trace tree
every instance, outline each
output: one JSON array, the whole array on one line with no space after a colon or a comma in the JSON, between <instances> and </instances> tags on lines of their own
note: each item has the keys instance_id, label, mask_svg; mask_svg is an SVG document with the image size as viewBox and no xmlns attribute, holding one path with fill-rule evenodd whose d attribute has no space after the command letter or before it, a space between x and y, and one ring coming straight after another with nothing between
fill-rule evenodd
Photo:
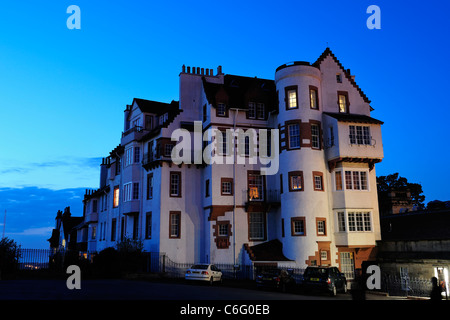
<instances>
[{"instance_id":1,"label":"tree","mask_svg":"<svg viewBox=\"0 0 450 320\"><path fill-rule=\"evenodd\" d=\"M12 272L16 271L18 266L20 257L21 255L20 250L20 246L13 239L9 239L5 237L0 240L0 280L2 274L12 273Z\"/></svg>"},{"instance_id":2,"label":"tree","mask_svg":"<svg viewBox=\"0 0 450 320\"><path fill-rule=\"evenodd\" d=\"M422 186L418 183L413 183L409 182L406 178L399 176L399 172L385 176L381 176L377 177L377 183L378 195L380 211L384 212L388 203L388 195L391 190L402 191L409 191L411 195L411 200L414 205L420 210L424 209L425 205L424 206L425 197L423 194Z\"/></svg>"}]
</instances>

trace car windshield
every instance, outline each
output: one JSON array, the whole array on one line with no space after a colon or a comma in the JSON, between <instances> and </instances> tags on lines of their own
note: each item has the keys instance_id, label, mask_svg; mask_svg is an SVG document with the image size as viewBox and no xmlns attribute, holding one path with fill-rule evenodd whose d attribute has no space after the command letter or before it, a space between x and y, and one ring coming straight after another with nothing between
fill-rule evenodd
<instances>
[{"instance_id":1,"label":"car windshield","mask_svg":"<svg viewBox=\"0 0 450 320\"><path fill-rule=\"evenodd\" d=\"M208 267L208 265L194 265L189 269L199 269L206 270Z\"/></svg>"},{"instance_id":2,"label":"car windshield","mask_svg":"<svg viewBox=\"0 0 450 320\"><path fill-rule=\"evenodd\" d=\"M306 270L306 275L312 277L323 277L328 275L328 269L324 268L310 268Z\"/></svg>"}]
</instances>

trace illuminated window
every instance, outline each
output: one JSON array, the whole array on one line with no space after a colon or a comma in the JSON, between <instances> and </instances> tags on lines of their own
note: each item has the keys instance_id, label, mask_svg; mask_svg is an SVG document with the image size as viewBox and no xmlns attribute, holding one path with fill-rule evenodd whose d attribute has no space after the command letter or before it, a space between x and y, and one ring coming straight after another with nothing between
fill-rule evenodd
<instances>
[{"instance_id":1,"label":"illuminated window","mask_svg":"<svg viewBox=\"0 0 450 320\"><path fill-rule=\"evenodd\" d=\"M346 93L339 93L338 96L339 112L344 113L348 113L348 97Z\"/></svg>"},{"instance_id":2,"label":"illuminated window","mask_svg":"<svg viewBox=\"0 0 450 320\"><path fill-rule=\"evenodd\" d=\"M113 199L113 206L114 208L118 207L119 203L119 195L120 193L119 188L118 186L114 188Z\"/></svg>"},{"instance_id":3,"label":"illuminated window","mask_svg":"<svg viewBox=\"0 0 450 320\"><path fill-rule=\"evenodd\" d=\"M264 177L262 176L258 173L257 173L252 172L248 173L248 184L249 200L252 201L262 201L264 198Z\"/></svg>"},{"instance_id":4,"label":"illuminated window","mask_svg":"<svg viewBox=\"0 0 450 320\"><path fill-rule=\"evenodd\" d=\"M290 87L286 87L285 90L285 95L286 109L293 109L298 108L297 90L297 86L292 86Z\"/></svg>"},{"instance_id":5,"label":"illuminated window","mask_svg":"<svg viewBox=\"0 0 450 320\"><path fill-rule=\"evenodd\" d=\"M317 88L311 87L310 88L310 108L313 109L317 109L319 108L318 103L318 92Z\"/></svg>"},{"instance_id":6,"label":"illuminated window","mask_svg":"<svg viewBox=\"0 0 450 320\"><path fill-rule=\"evenodd\" d=\"M295 172L290 172L288 173L289 177L289 191L303 191L303 172L301 171L293 171Z\"/></svg>"}]
</instances>

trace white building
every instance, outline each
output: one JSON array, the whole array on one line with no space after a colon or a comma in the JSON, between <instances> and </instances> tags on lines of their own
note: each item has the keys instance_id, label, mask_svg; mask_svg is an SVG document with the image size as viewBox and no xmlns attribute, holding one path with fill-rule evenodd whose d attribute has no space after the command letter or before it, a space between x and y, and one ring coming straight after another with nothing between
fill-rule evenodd
<instances>
[{"instance_id":1,"label":"white building","mask_svg":"<svg viewBox=\"0 0 450 320\"><path fill-rule=\"evenodd\" d=\"M382 158L381 121L372 118L370 101L358 86L349 70L344 68L328 47L315 62L295 62L277 67L274 80L223 74L220 65L214 75L212 69L183 67L179 76L180 86L179 102L163 103L136 98L124 111L124 130L120 143L103 161L101 166L100 189L85 194L84 229L88 228L87 249L99 251L114 245L125 236L142 240L146 251L163 252L176 262L251 263L288 263L303 267L307 265L336 265L348 275L370 257L380 235L375 166ZM213 147L229 156L224 164L209 163L200 151ZM183 163L174 162L171 156L174 146L181 141L192 147L193 153L183 150ZM269 133L274 135L266 149L261 142ZM269 166L261 157L268 152L272 159ZM214 136L217 129L224 141ZM273 172L263 173L270 165ZM253 151L259 156L254 162ZM255 135L250 135L249 129L254 129Z\"/></svg>"}]
</instances>

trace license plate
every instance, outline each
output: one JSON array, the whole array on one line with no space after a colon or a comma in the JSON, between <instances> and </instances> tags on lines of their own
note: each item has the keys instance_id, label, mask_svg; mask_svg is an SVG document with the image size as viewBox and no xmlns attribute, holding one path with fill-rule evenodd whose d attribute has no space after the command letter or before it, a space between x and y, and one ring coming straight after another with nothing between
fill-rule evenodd
<instances>
[{"instance_id":1,"label":"license plate","mask_svg":"<svg viewBox=\"0 0 450 320\"><path fill-rule=\"evenodd\" d=\"M320 281L320 279L318 278L310 278L311 281Z\"/></svg>"},{"instance_id":2,"label":"license plate","mask_svg":"<svg viewBox=\"0 0 450 320\"><path fill-rule=\"evenodd\" d=\"M195 271L191 272L194 274L199 274L201 272Z\"/></svg>"},{"instance_id":3,"label":"license plate","mask_svg":"<svg viewBox=\"0 0 450 320\"><path fill-rule=\"evenodd\" d=\"M264 281L269 281L273 279L270 278L263 278Z\"/></svg>"}]
</instances>

